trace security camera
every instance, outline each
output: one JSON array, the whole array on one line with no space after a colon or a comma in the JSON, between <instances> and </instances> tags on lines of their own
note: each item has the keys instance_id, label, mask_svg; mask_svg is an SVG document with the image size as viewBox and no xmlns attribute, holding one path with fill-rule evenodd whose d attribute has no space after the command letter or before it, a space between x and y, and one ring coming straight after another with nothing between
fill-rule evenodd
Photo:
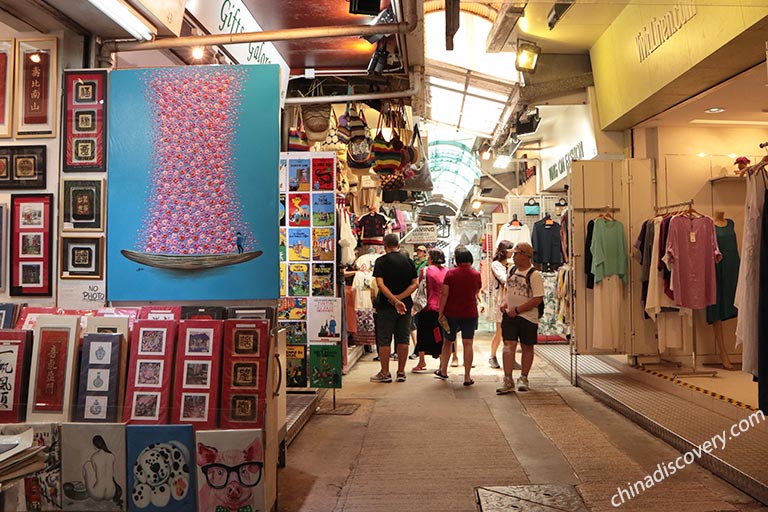
<instances>
[{"instance_id":1,"label":"security camera","mask_svg":"<svg viewBox=\"0 0 768 512\"><path fill-rule=\"evenodd\" d=\"M559 14L555 8L553 8L549 13L547 17L547 24L550 31L553 30L560 18Z\"/></svg>"}]
</instances>

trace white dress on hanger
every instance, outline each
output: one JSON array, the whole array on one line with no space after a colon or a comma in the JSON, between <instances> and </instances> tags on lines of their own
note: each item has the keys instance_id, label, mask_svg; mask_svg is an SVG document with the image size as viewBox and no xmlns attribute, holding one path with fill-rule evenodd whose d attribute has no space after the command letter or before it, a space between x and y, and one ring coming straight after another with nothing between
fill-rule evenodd
<instances>
[{"instance_id":1,"label":"white dress on hanger","mask_svg":"<svg viewBox=\"0 0 768 512\"><path fill-rule=\"evenodd\" d=\"M746 174L747 185L740 267L734 303L738 310L736 333L736 345L742 344L742 371L752 374L757 376L758 350L758 342L759 288L758 284L760 272L760 254L762 214L765 200L765 188L764 171L760 170L752 175Z\"/></svg>"},{"instance_id":2,"label":"white dress on hanger","mask_svg":"<svg viewBox=\"0 0 768 512\"><path fill-rule=\"evenodd\" d=\"M531 244L531 234L530 229L527 225L513 226L506 222L500 229L496 243L496 247L498 247L498 243L502 240L506 240L516 245L518 243L526 243Z\"/></svg>"}]
</instances>

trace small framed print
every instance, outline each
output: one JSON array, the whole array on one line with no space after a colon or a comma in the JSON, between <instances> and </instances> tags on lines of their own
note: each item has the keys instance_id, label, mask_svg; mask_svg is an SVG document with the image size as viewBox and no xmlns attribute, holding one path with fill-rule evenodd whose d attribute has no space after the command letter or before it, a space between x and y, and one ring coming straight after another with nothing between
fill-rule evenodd
<instances>
[{"instance_id":1,"label":"small framed print","mask_svg":"<svg viewBox=\"0 0 768 512\"><path fill-rule=\"evenodd\" d=\"M46 146L8 146L0 147L0 189L44 189L46 185L46 174L47 153Z\"/></svg>"},{"instance_id":2,"label":"small framed print","mask_svg":"<svg viewBox=\"0 0 768 512\"><path fill-rule=\"evenodd\" d=\"M13 85L14 62L14 39L4 39L0 41L0 138L7 138L12 136L12 121L13 99L14 83Z\"/></svg>"},{"instance_id":3,"label":"small framed print","mask_svg":"<svg viewBox=\"0 0 768 512\"><path fill-rule=\"evenodd\" d=\"M51 258L52 222L52 194L11 194L11 244L9 253L11 258L10 281L10 296L50 296L52 292L51 272L52 266Z\"/></svg>"},{"instance_id":4,"label":"small framed print","mask_svg":"<svg viewBox=\"0 0 768 512\"><path fill-rule=\"evenodd\" d=\"M232 375L232 387L243 388L258 388L259 362L249 362L237 363L233 363Z\"/></svg>"},{"instance_id":5,"label":"small framed print","mask_svg":"<svg viewBox=\"0 0 768 512\"><path fill-rule=\"evenodd\" d=\"M84 416L85 419L94 419L107 420L107 414L108 396L104 395L86 395L85 399Z\"/></svg>"},{"instance_id":6,"label":"small framed print","mask_svg":"<svg viewBox=\"0 0 768 512\"><path fill-rule=\"evenodd\" d=\"M106 92L107 78L107 70L89 69L87 70L68 70L64 72L63 96L65 105L62 110L63 120L62 124L64 132L62 139L62 168L63 172L92 171L106 171L106 144L107 128L106 124L107 102Z\"/></svg>"},{"instance_id":7,"label":"small framed print","mask_svg":"<svg viewBox=\"0 0 768 512\"><path fill-rule=\"evenodd\" d=\"M133 402L131 412L131 419L140 420L155 420L159 419L160 396L161 392L135 392L133 398Z\"/></svg>"},{"instance_id":8,"label":"small framed print","mask_svg":"<svg viewBox=\"0 0 768 512\"><path fill-rule=\"evenodd\" d=\"M205 393L182 393L181 400L182 402L180 420L183 421L206 421L208 416L208 406L209 394Z\"/></svg>"},{"instance_id":9,"label":"small framed print","mask_svg":"<svg viewBox=\"0 0 768 512\"><path fill-rule=\"evenodd\" d=\"M102 279L104 263L104 237L99 236L95 237L62 237L60 255L60 279Z\"/></svg>"},{"instance_id":10,"label":"small framed print","mask_svg":"<svg viewBox=\"0 0 768 512\"><path fill-rule=\"evenodd\" d=\"M89 365L97 364L102 365L110 365L111 361L112 347L110 343L106 342L94 342L90 344L90 350L88 362Z\"/></svg>"},{"instance_id":11,"label":"small framed print","mask_svg":"<svg viewBox=\"0 0 768 512\"><path fill-rule=\"evenodd\" d=\"M15 47L16 75L17 82L15 104L15 138L55 138L56 134L57 92L57 37L51 38L25 39L17 39Z\"/></svg>"},{"instance_id":12,"label":"small framed print","mask_svg":"<svg viewBox=\"0 0 768 512\"><path fill-rule=\"evenodd\" d=\"M109 389L109 380L110 368L95 368L93 369L88 369L86 387L86 391L93 392L107 392Z\"/></svg>"},{"instance_id":13,"label":"small framed print","mask_svg":"<svg viewBox=\"0 0 768 512\"><path fill-rule=\"evenodd\" d=\"M142 328L140 331L138 353L140 355L165 355L166 337L166 329Z\"/></svg>"},{"instance_id":14,"label":"small framed print","mask_svg":"<svg viewBox=\"0 0 768 512\"><path fill-rule=\"evenodd\" d=\"M183 383L183 388L191 388L210 389L210 369L211 361L194 361L186 361L184 370Z\"/></svg>"},{"instance_id":15,"label":"small framed print","mask_svg":"<svg viewBox=\"0 0 768 512\"><path fill-rule=\"evenodd\" d=\"M206 355L210 356L212 353L213 329L203 328L189 328L186 332L185 355L197 355L202 356Z\"/></svg>"},{"instance_id":16,"label":"small framed print","mask_svg":"<svg viewBox=\"0 0 768 512\"><path fill-rule=\"evenodd\" d=\"M22 232L18 234L20 238L19 243L20 249L19 258L41 258L43 253L43 233L30 233Z\"/></svg>"},{"instance_id":17,"label":"small framed print","mask_svg":"<svg viewBox=\"0 0 768 512\"><path fill-rule=\"evenodd\" d=\"M230 406L230 415L233 421L256 421L257 417L257 399L256 395L232 395Z\"/></svg>"},{"instance_id":18,"label":"small framed print","mask_svg":"<svg viewBox=\"0 0 768 512\"><path fill-rule=\"evenodd\" d=\"M63 179L60 210L62 221L62 231L104 231L104 203L103 199L104 179L88 180Z\"/></svg>"},{"instance_id":19,"label":"small framed print","mask_svg":"<svg viewBox=\"0 0 768 512\"><path fill-rule=\"evenodd\" d=\"M258 330L254 329L237 329L234 333L234 348L235 354L242 355L259 356L259 336L260 334Z\"/></svg>"},{"instance_id":20,"label":"small framed print","mask_svg":"<svg viewBox=\"0 0 768 512\"><path fill-rule=\"evenodd\" d=\"M136 370L135 385L138 387L162 387L162 381L164 362L163 360L138 360L136 363Z\"/></svg>"}]
</instances>

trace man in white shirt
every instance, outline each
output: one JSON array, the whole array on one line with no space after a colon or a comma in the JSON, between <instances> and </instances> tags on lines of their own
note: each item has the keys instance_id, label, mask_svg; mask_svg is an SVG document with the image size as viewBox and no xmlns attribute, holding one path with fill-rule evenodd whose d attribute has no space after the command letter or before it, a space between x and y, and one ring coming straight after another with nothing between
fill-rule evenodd
<instances>
[{"instance_id":1,"label":"man in white shirt","mask_svg":"<svg viewBox=\"0 0 768 512\"><path fill-rule=\"evenodd\" d=\"M515 383L513 377L514 356L519 340L522 348L521 375L517 382L517 390L526 392L529 388L528 375L534 359L534 346L537 342L538 332L539 304L543 302L544 290L542 275L532 266L533 248L529 243L518 243L513 250L513 259L514 265L510 271L506 286L506 297L500 308L503 314L502 321L504 383L496 390L497 394L505 394L515 391Z\"/></svg>"}]
</instances>

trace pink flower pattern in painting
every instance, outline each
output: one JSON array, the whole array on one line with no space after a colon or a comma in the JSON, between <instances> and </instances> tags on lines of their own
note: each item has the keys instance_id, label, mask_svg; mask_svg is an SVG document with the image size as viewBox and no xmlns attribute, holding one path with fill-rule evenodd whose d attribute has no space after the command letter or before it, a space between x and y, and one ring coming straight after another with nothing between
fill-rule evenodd
<instances>
[{"instance_id":1,"label":"pink flower pattern in painting","mask_svg":"<svg viewBox=\"0 0 768 512\"><path fill-rule=\"evenodd\" d=\"M141 252L177 255L211 255L237 252L238 231L246 252L254 250L257 242L243 215L236 179L237 163L235 155L239 113L242 107L242 95L246 74L234 66L221 67L200 67L191 73L186 69L147 73L144 79L146 99L151 108L153 153L143 219L138 235L137 248Z\"/></svg>"}]
</instances>

